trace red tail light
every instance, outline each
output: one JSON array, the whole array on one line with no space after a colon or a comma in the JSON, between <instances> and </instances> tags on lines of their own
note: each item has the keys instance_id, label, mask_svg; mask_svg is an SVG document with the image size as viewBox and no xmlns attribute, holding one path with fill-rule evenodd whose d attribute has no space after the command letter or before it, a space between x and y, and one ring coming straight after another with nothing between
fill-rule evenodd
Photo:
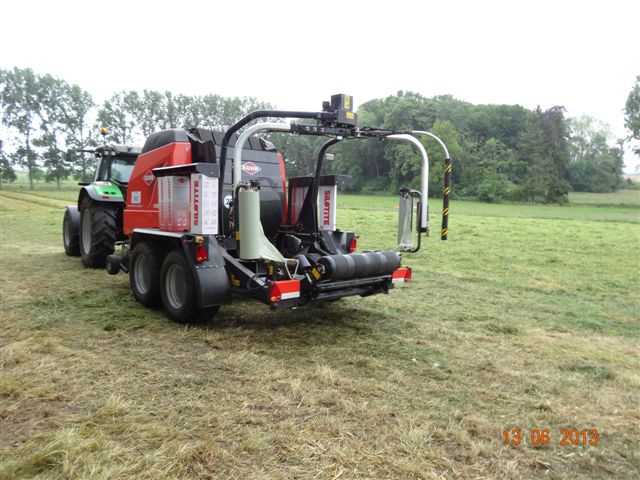
<instances>
[{"instance_id":1,"label":"red tail light","mask_svg":"<svg viewBox=\"0 0 640 480\"><path fill-rule=\"evenodd\" d=\"M412 271L411 267L402 267L395 270L392 274L392 283L408 283L411 281Z\"/></svg>"},{"instance_id":2,"label":"red tail light","mask_svg":"<svg viewBox=\"0 0 640 480\"><path fill-rule=\"evenodd\" d=\"M196 251L195 256L197 262L204 262L209 260L208 257L208 253L204 246L200 245L196 247Z\"/></svg>"},{"instance_id":3,"label":"red tail light","mask_svg":"<svg viewBox=\"0 0 640 480\"><path fill-rule=\"evenodd\" d=\"M287 280L283 281L277 281L270 284L269 297L271 303L280 302L278 301L301 297L300 296L300 280Z\"/></svg>"},{"instance_id":4,"label":"red tail light","mask_svg":"<svg viewBox=\"0 0 640 480\"><path fill-rule=\"evenodd\" d=\"M353 237L349 243L348 252L351 253L355 252L357 248L357 238L355 237Z\"/></svg>"}]
</instances>

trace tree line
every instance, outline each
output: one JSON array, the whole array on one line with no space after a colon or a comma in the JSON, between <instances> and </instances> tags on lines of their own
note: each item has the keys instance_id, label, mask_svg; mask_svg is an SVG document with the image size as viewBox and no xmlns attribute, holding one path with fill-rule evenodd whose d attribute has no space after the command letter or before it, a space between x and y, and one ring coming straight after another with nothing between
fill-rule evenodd
<instances>
[{"instance_id":1,"label":"tree line","mask_svg":"<svg viewBox=\"0 0 640 480\"><path fill-rule=\"evenodd\" d=\"M92 176L95 160L94 156L80 153L78 151L94 148L100 144L99 131L102 126L108 129L108 141L117 144L140 145L149 134L162 129L194 126L223 130L250 111L272 107L252 97L223 97L219 95L190 96L150 90L137 91L118 91L98 106L90 93L61 79L48 75L38 75L30 69L14 68L10 70L0 70L0 90L2 125L13 141L14 149L9 155L5 140L0 138L0 181L11 181L16 179L14 166L27 171L30 188L34 189L34 180L43 177L48 181L55 181L59 188L61 180L71 175L84 181Z\"/></svg>"},{"instance_id":2,"label":"tree line","mask_svg":"<svg viewBox=\"0 0 640 480\"><path fill-rule=\"evenodd\" d=\"M374 99L360 106L359 113L360 126L374 126L395 130L427 130L439 136L448 147L453 163L453 182L456 195L490 202L503 200L557 202L565 201L570 190L597 192L614 191L622 186L623 152L621 141L614 139L607 126L589 117L566 118L564 108L557 106L546 109L529 110L517 105L476 105L447 96L426 97L410 92L400 92L384 99ZM410 147L393 142L373 142L369 140L343 142L334 147L335 160L324 169L333 173L347 173L355 179L348 189L364 192L387 190L396 191L403 185L419 188L420 161ZM287 157L295 160L295 170L301 174L311 173L322 139L283 136L278 145L283 148ZM434 140L425 137L424 142L430 158L430 194L441 195L444 154Z\"/></svg>"},{"instance_id":3,"label":"tree line","mask_svg":"<svg viewBox=\"0 0 640 480\"><path fill-rule=\"evenodd\" d=\"M428 98L416 93L400 91L395 95L366 102L359 107L359 125L397 130L430 130L445 141L452 157L454 189L457 195L487 201L505 200L563 202L570 190L598 192L614 191L622 186L623 140L614 139L607 126L589 117L567 118L563 107L530 110L518 105L477 105L445 95ZM31 184L40 176L58 183L70 175L85 180L92 174L94 157L75 152L99 145L99 127L108 127L110 142L137 145L152 132L168 128L195 126L223 130L250 111L272 107L252 97L192 96L150 90L116 92L99 106L83 88L50 75L39 75L28 69L0 70L0 90L4 132L10 132L13 148L10 154L5 153L7 142L0 141L0 179L8 181L15 177L14 166L26 170ZM326 164L324 172L350 174L354 180L347 188L354 192L397 191L400 186L419 186L420 161L410 147L392 142L351 140L334 146L335 160ZM271 139L283 151L289 176L306 175L313 172L317 154L324 138L272 134ZM443 172L443 154L432 139L424 139L431 160L430 193L439 195ZM639 76L627 100L625 121L633 139L639 137L640 80Z\"/></svg>"}]
</instances>

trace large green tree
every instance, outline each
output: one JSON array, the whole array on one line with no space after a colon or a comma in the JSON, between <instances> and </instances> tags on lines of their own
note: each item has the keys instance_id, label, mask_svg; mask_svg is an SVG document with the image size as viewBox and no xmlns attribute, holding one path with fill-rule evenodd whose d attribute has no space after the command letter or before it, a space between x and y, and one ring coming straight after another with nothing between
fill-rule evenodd
<instances>
[{"instance_id":1,"label":"large green tree","mask_svg":"<svg viewBox=\"0 0 640 480\"><path fill-rule=\"evenodd\" d=\"M45 180L55 180L59 188L61 180L74 171L81 177L86 177L92 165L85 157L72 156L75 149L83 149L93 143L89 131L87 118L94 104L89 94L76 85L69 85L66 81L47 75L38 75L29 69L15 69L8 71L1 71L2 101L3 110L2 121L16 136L17 147L9 156L13 163L26 169L32 190L34 186L34 179L42 174L41 167L44 168ZM75 164L76 158L81 160Z\"/></svg>"},{"instance_id":2,"label":"large green tree","mask_svg":"<svg viewBox=\"0 0 640 480\"><path fill-rule=\"evenodd\" d=\"M571 160L568 171L568 179L573 190L593 192L610 192L622 187L623 151L618 145L610 146L612 135L607 125L603 124L588 116L569 119L569 150Z\"/></svg>"},{"instance_id":3,"label":"large green tree","mask_svg":"<svg viewBox=\"0 0 640 480\"><path fill-rule=\"evenodd\" d=\"M545 191L545 201L552 203L559 203L566 202L568 198L569 185L566 180L570 158L568 148L568 129L566 121L564 117L564 107L556 106L545 111L543 117L545 130L547 137L547 155L543 162L545 170L545 174L542 178Z\"/></svg>"},{"instance_id":4,"label":"large green tree","mask_svg":"<svg viewBox=\"0 0 640 480\"><path fill-rule=\"evenodd\" d=\"M34 179L38 169L38 156L33 147L34 134L38 124L38 119L41 109L39 94L39 77L30 69L21 69L16 67L11 70L0 70L0 81L2 108L2 123L16 132L16 140L18 147L11 157L12 161L16 164L26 168L31 191L34 189Z\"/></svg>"},{"instance_id":5,"label":"large green tree","mask_svg":"<svg viewBox=\"0 0 640 480\"><path fill-rule=\"evenodd\" d=\"M271 141L276 145L283 155L288 176L292 177L297 176L304 176L313 174L319 150L321 146L327 139L322 137L302 136L296 136L285 134L272 134L270 137ZM325 165L325 172L330 171L333 165Z\"/></svg>"},{"instance_id":6,"label":"large green tree","mask_svg":"<svg viewBox=\"0 0 640 480\"><path fill-rule=\"evenodd\" d=\"M137 108L135 115L138 121L138 124L145 136L147 136L157 130L169 128L169 124L167 121L167 111L165 101L166 96L157 91L149 90L144 90L140 98L140 103Z\"/></svg>"},{"instance_id":7,"label":"large green tree","mask_svg":"<svg viewBox=\"0 0 640 480\"><path fill-rule=\"evenodd\" d=\"M192 96L180 94L176 95L169 91L161 92L150 90L145 90L141 93L133 91L119 91L103 103L98 112L98 124L109 129L109 138L116 143L130 143L146 137L156 131L172 128L188 128L200 127L223 131L252 110L273 108L268 104L251 97L223 97L218 95Z\"/></svg>"},{"instance_id":8,"label":"large green tree","mask_svg":"<svg viewBox=\"0 0 640 480\"><path fill-rule=\"evenodd\" d=\"M88 118L95 104L90 94L77 85L69 85L65 83L63 87L62 104L62 119L64 140L70 165L73 172L81 181L87 181L95 164L95 157L77 152L95 145L97 141L96 136L97 130L91 127Z\"/></svg>"},{"instance_id":9,"label":"large green tree","mask_svg":"<svg viewBox=\"0 0 640 480\"><path fill-rule=\"evenodd\" d=\"M107 127L109 137L114 143L127 144L133 143L135 134L138 124L142 104L138 93L134 91L120 91L113 94L109 99L105 100L103 104L98 111L97 120L100 127Z\"/></svg>"},{"instance_id":10,"label":"large green tree","mask_svg":"<svg viewBox=\"0 0 640 480\"><path fill-rule=\"evenodd\" d=\"M0 140L0 190L4 182L12 182L16 180L16 175L8 156L5 153L3 148L4 144L2 140Z\"/></svg>"},{"instance_id":11,"label":"large green tree","mask_svg":"<svg viewBox=\"0 0 640 480\"><path fill-rule=\"evenodd\" d=\"M60 189L62 179L66 178L71 172L71 166L61 144L65 129L65 98L69 88L68 84L64 81L47 74L39 78L38 95L40 106L39 117L40 121L37 134L33 140L33 145L42 148L42 164L47 181L55 180L58 189Z\"/></svg>"},{"instance_id":12,"label":"large green tree","mask_svg":"<svg viewBox=\"0 0 640 480\"><path fill-rule=\"evenodd\" d=\"M552 203L561 203L566 201L569 189L566 179L569 162L568 139L567 125L564 116L564 108L556 106L544 111L539 106L534 112L534 116L530 119L526 128L521 134L518 149L519 160L527 167L520 182L519 195L530 202L540 200Z\"/></svg>"}]
</instances>

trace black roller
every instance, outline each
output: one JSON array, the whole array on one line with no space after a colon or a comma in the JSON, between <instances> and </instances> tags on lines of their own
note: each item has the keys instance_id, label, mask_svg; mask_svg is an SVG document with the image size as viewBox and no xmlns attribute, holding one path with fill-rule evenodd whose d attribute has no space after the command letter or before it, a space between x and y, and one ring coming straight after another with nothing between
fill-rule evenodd
<instances>
[{"instance_id":1,"label":"black roller","mask_svg":"<svg viewBox=\"0 0 640 480\"><path fill-rule=\"evenodd\" d=\"M355 278L355 263L351 255L333 255L329 256L324 256L317 260L319 264L323 265L325 271L323 275L324 279L341 280Z\"/></svg>"},{"instance_id":2,"label":"black roller","mask_svg":"<svg viewBox=\"0 0 640 480\"><path fill-rule=\"evenodd\" d=\"M391 274L395 270L400 267L400 255L395 252L367 252L365 253L324 256L318 259L318 263L324 266L325 272L322 278L336 281L357 278L364 278Z\"/></svg>"}]
</instances>

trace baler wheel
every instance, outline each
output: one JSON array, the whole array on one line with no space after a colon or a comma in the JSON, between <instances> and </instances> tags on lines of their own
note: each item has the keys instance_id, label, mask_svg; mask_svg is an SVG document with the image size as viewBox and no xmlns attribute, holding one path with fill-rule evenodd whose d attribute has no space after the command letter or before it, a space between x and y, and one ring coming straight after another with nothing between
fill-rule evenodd
<instances>
[{"instance_id":1,"label":"baler wheel","mask_svg":"<svg viewBox=\"0 0 640 480\"><path fill-rule=\"evenodd\" d=\"M108 205L93 202L89 197L83 201L80 216L80 225L79 246L83 264L87 267L93 268L98 267L104 267L106 262L106 257L114 252L117 229L116 222L116 209Z\"/></svg>"},{"instance_id":2,"label":"baler wheel","mask_svg":"<svg viewBox=\"0 0 640 480\"><path fill-rule=\"evenodd\" d=\"M208 308L200 308L198 305L195 281L191 268L182 252L174 251L167 255L162 266L160 290L163 304L168 317L179 323L203 323L208 321L219 311L219 306Z\"/></svg>"},{"instance_id":3,"label":"baler wheel","mask_svg":"<svg viewBox=\"0 0 640 480\"><path fill-rule=\"evenodd\" d=\"M131 255L129 277L132 291L137 301L143 305L149 307L154 307L160 305L160 270L162 259L160 254L149 242L141 241L136 244Z\"/></svg>"},{"instance_id":4,"label":"baler wheel","mask_svg":"<svg viewBox=\"0 0 640 480\"><path fill-rule=\"evenodd\" d=\"M73 226L70 212L66 209L63 221L63 242L64 248L66 255L71 256L80 256L80 237L78 232L74 230Z\"/></svg>"}]
</instances>

